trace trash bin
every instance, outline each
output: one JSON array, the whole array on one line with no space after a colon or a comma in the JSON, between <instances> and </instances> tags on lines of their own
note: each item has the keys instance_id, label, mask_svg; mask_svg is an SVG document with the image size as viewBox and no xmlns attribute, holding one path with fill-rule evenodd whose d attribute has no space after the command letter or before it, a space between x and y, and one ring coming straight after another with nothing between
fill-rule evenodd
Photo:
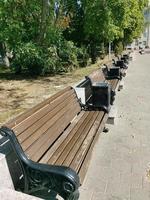
<instances>
[{"instance_id":1,"label":"trash bin","mask_svg":"<svg viewBox=\"0 0 150 200\"><path fill-rule=\"evenodd\" d=\"M107 83L101 82L103 83L96 83L92 85L92 101L93 107L101 109L107 111L105 112L109 112L110 108L111 94L111 86Z\"/></svg>"}]
</instances>

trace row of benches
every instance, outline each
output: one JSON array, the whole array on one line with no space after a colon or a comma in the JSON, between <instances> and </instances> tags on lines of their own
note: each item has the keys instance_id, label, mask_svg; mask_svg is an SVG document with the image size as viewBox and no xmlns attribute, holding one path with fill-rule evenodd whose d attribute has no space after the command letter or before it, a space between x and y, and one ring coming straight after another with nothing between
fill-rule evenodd
<instances>
[{"instance_id":1,"label":"row of benches","mask_svg":"<svg viewBox=\"0 0 150 200\"><path fill-rule=\"evenodd\" d=\"M83 182L88 166L92 150L100 132L102 132L106 123L111 104L113 104L116 86L122 77L122 66L117 67L111 66L112 67L107 66L107 69L100 69L87 77L74 88L68 87L52 96L36 106L10 121L0 128L0 132L2 136L9 138L14 151L19 161L23 175L22 177L24 184L23 188L25 193L36 195L37 192L42 194L45 190L49 196L52 190L56 195L59 194L63 199L70 200L77 200L79 197L79 193L78 189ZM15 188L18 189L19 181Z\"/></svg>"}]
</instances>

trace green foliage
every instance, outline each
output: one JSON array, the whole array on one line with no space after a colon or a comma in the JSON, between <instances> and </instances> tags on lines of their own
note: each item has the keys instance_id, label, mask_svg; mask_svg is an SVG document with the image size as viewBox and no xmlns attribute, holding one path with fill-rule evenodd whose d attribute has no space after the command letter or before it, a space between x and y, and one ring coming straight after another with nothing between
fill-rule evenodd
<instances>
[{"instance_id":1,"label":"green foliage","mask_svg":"<svg viewBox=\"0 0 150 200\"><path fill-rule=\"evenodd\" d=\"M14 57L12 65L13 65L13 68L16 73L27 72L32 75L49 74L53 74L65 72L69 71L77 67L78 67L78 63L77 58L78 52L82 51L78 48L74 46L73 42L67 41L63 41L61 45L60 45L58 49L56 46L52 46L48 48L44 49L42 49L38 46L32 43L27 43L18 45L14 52L16 56Z\"/></svg>"},{"instance_id":2,"label":"green foliage","mask_svg":"<svg viewBox=\"0 0 150 200\"><path fill-rule=\"evenodd\" d=\"M78 49L74 44L74 43L70 41L66 41L64 40L59 47L59 57L60 57L62 61L62 65L63 63L66 67L66 64L72 68L74 68L78 67L78 63L77 59ZM66 69L66 71L70 70L68 69L70 68Z\"/></svg>"},{"instance_id":3,"label":"green foliage","mask_svg":"<svg viewBox=\"0 0 150 200\"><path fill-rule=\"evenodd\" d=\"M114 52L116 56L121 54L122 53L124 48L123 49L123 45L121 41L120 41L116 43L114 48Z\"/></svg>"},{"instance_id":4,"label":"green foliage","mask_svg":"<svg viewBox=\"0 0 150 200\"><path fill-rule=\"evenodd\" d=\"M54 74L63 72L64 70L60 61L60 59L57 53L57 50L55 46L52 46L50 47L45 51L43 57L44 55L44 60L45 62L42 73L45 74Z\"/></svg>"},{"instance_id":5,"label":"green foliage","mask_svg":"<svg viewBox=\"0 0 150 200\"><path fill-rule=\"evenodd\" d=\"M38 75L42 73L42 69L44 66L44 62L42 58L40 49L34 44L32 43L25 43L27 44L22 44L18 45L16 49L15 50L15 56L13 60L13 65L12 63L13 68L16 73L21 73L22 71L26 72L27 71L32 75Z\"/></svg>"},{"instance_id":6,"label":"green foliage","mask_svg":"<svg viewBox=\"0 0 150 200\"><path fill-rule=\"evenodd\" d=\"M68 71L79 66L85 66L90 55L92 62L94 63L99 55L97 52L97 45L100 49L102 58L105 54L106 50L105 48L109 42L116 44L116 40L120 42L115 46L115 52L119 54L122 50L124 45L131 42L140 36L144 25L143 10L148 4L148 0L100 0L85 0L75 1L71 0L59 1L59 7L57 8L57 12L54 12L54 6L57 1L40 0L42 1L32 0L0 0L0 24L1 28L0 35L0 44L6 48L2 51L4 54L8 51L12 52L14 56L12 64L16 72L26 71L32 74L44 74L49 73L54 74Z\"/></svg>"},{"instance_id":7,"label":"green foliage","mask_svg":"<svg viewBox=\"0 0 150 200\"><path fill-rule=\"evenodd\" d=\"M129 1L119 0L109 0L103 1L95 0L94 2L92 1L88 1L85 5L86 12L85 15L86 23L85 21L84 28L87 36L91 36L98 40L98 39L104 41L113 41L117 39L122 38L128 39L129 36L133 39L138 37L142 30L143 20L143 9L146 4L147 1L127 0Z\"/></svg>"},{"instance_id":8,"label":"green foliage","mask_svg":"<svg viewBox=\"0 0 150 200\"><path fill-rule=\"evenodd\" d=\"M89 57L89 55L86 48L83 46L80 48L78 48L77 58L79 66L82 67L86 67L88 63Z\"/></svg>"}]
</instances>

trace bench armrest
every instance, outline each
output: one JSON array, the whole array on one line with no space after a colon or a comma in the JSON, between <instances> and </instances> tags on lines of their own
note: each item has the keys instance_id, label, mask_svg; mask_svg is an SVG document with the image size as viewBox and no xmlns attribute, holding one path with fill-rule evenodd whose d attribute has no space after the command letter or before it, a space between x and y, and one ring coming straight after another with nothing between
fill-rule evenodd
<instances>
[{"instance_id":1,"label":"bench armrest","mask_svg":"<svg viewBox=\"0 0 150 200\"><path fill-rule=\"evenodd\" d=\"M59 166L43 164L38 163L31 161L33 160L28 159L23 150L16 137L14 132L10 129L6 127L1 127L0 130L0 134L5 137L8 137L20 163L24 177L24 191L31 194L33 189L35 192L35 187L37 187L36 190L39 190L44 187L48 190L52 189L64 198L67 199L71 198L74 193L77 197L78 196L78 192L77 192L80 185L79 177L75 171L68 167L63 166Z\"/></svg>"}]
</instances>

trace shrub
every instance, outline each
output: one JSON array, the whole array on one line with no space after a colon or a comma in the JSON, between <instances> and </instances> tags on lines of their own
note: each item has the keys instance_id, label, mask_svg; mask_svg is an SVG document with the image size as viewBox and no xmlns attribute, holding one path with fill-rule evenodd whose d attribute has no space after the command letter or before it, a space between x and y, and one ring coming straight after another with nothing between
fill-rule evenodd
<instances>
[{"instance_id":1,"label":"shrub","mask_svg":"<svg viewBox=\"0 0 150 200\"><path fill-rule=\"evenodd\" d=\"M32 43L28 43L24 44L20 44L19 47L18 45L14 52L15 57L14 57L12 66L13 66L14 71L17 73L21 73L22 71L26 71L30 73L32 75L37 75L41 74L44 67L44 61L42 57L42 53L39 47Z\"/></svg>"},{"instance_id":2,"label":"shrub","mask_svg":"<svg viewBox=\"0 0 150 200\"><path fill-rule=\"evenodd\" d=\"M116 56L121 54L123 51L123 45L121 41L119 42L116 44L115 43L114 52Z\"/></svg>"},{"instance_id":3,"label":"shrub","mask_svg":"<svg viewBox=\"0 0 150 200\"><path fill-rule=\"evenodd\" d=\"M69 41L63 41L61 45L59 46L58 50L58 54L61 60L62 64L65 68L65 71L68 71L72 69L73 68L79 67L78 66L77 55L78 49L74 44L73 42Z\"/></svg>"},{"instance_id":4,"label":"shrub","mask_svg":"<svg viewBox=\"0 0 150 200\"><path fill-rule=\"evenodd\" d=\"M86 67L88 63L89 57L88 52L87 54L87 49L84 47L80 47L82 48L78 48L77 55L78 62L80 67Z\"/></svg>"},{"instance_id":5,"label":"shrub","mask_svg":"<svg viewBox=\"0 0 150 200\"><path fill-rule=\"evenodd\" d=\"M59 44L49 46L49 47L42 46L40 47L32 43L27 43L18 45L14 52L14 56L12 65L14 70L16 73L27 72L31 75L38 75L43 74L41 75L50 74L57 74L59 73L71 71L73 69L78 67L79 65L83 67L87 65L88 56L86 48L79 48L75 46L73 42L64 40L60 40Z\"/></svg>"},{"instance_id":6,"label":"shrub","mask_svg":"<svg viewBox=\"0 0 150 200\"><path fill-rule=\"evenodd\" d=\"M43 74L55 74L60 73L65 71L61 63L61 61L57 53L57 48L54 46L50 47L46 50L46 51L44 55L45 64L43 70Z\"/></svg>"}]
</instances>

